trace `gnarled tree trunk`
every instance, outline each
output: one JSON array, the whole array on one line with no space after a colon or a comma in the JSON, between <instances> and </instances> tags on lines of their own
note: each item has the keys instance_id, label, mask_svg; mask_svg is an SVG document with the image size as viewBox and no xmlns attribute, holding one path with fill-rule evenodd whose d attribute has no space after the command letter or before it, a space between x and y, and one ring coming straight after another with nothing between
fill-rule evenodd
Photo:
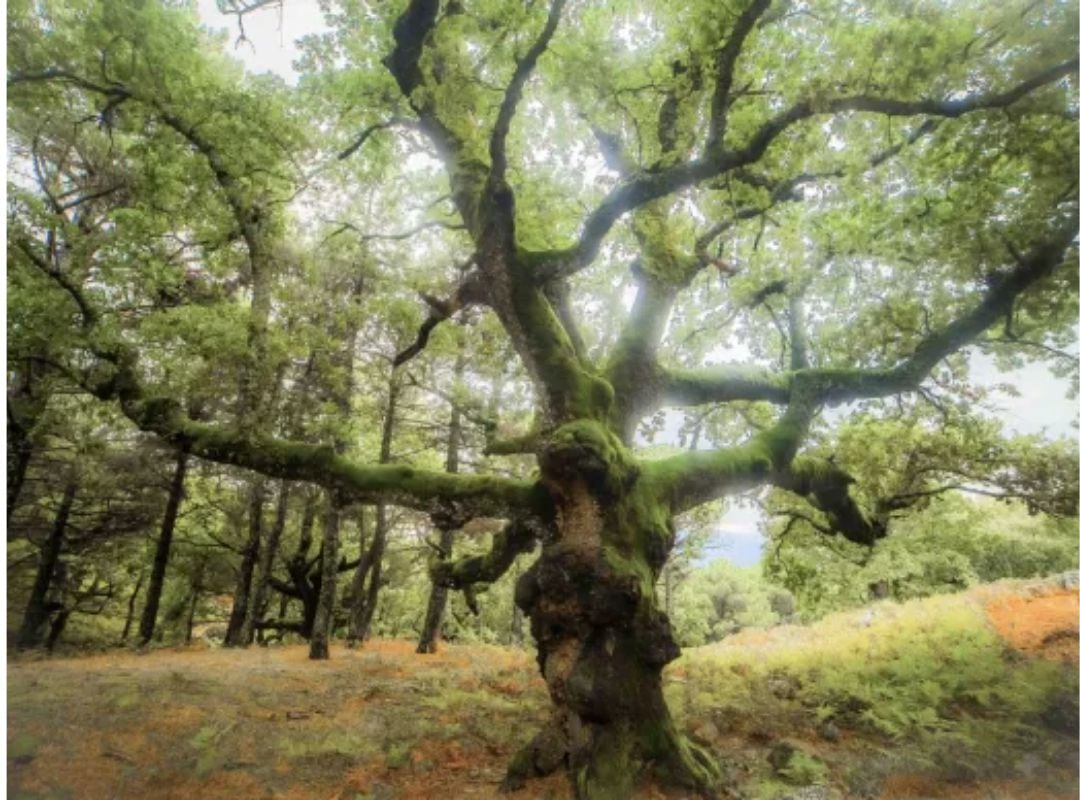
<instances>
[{"instance_id":1,"label":"gnarled tree trunk","mask_svg":"<svg viewBox=\"0 0 1080 800\"><path fill-rule=\"evenodd\" d=\"M668 619L658 604L657 579L674 540L672 516L653 480L641 474L611 433L593 422L567 424L553 446L541 454L542 476L556 504L554 530L539 559L517 582L515 600L529 618L538 647L538 660L555 709L548 724L514 759L505 782L508 789L519 785L527 778L567 767L579 798L629 798L638 781L647 771L662 781L709 792L719 773L711 759L677 732L663 695L660 675L665 665L679 655Z\"/></svg>"}]
</instances>

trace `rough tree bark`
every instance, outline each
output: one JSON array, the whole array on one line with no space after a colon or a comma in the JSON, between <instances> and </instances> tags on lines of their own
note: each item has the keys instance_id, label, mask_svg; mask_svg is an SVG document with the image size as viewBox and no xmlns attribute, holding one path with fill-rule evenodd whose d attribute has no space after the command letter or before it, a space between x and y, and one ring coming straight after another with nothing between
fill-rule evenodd
<instances>
[{"instance_id":1,"label":"rough tree bark","mask_svg":"<svg viewBox=\"0 0 1080 800\"><path fill-rule=\"evenodd\" d=\"M16 646L20 648L32 648L41 644L49 614L47 599L62 549L68 521L78 489L78 483L70 478L65 487L50 533L42 548L36 577L29 597L21 626L16 638Z\"/></svg>"},{"instance_id":2,"label":"rough tree bark","mask_svg":"<svg viewBox=\"0 0 1080 800\"><path fill-rule=\"evenodd\" d=\"M249 518L248 523L249 533L244 548L233 598L233 604L223 645L231 647L242 647L247 645L241 634L250 599L253 574L259 553L262 536L263 518L263 509L265 498L265 483L261 478L254 481L249 494Z\"/></svg>"},{"instance_id":3,"label":"rough tree bark","mask_svg":"<svg viewBox=\"0 0 1080 800\"><path fill-rule=\"evenodd\" d=\"M174 472L157 543L146 598L139 629L139 644L144 645L149 643L153 636L168 563L171 551L171 546L174 529L184 492L184 487L189 455L183 448L177 451Z\"/></svg>"}]
</instances>

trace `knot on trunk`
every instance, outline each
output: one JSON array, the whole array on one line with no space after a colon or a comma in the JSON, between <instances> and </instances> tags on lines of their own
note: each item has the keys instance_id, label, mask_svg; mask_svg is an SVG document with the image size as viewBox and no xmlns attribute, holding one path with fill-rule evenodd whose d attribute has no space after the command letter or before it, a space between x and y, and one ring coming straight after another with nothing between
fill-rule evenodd
<instances>
[{"instance_id":1,"label":"knot on trunk","mask_svg":"<svg viewBox=\"0 0 1080 800\"><path fill-rule=\"evenodd\" d=\"M584 419L565 424L552 434L546 446L538 455L541 470L550 489L558 498L561 486L581 480L598 499L608 499L628 491L638 478L640 471L618 437L599 421Z\"/></svg>"}]
</instances>

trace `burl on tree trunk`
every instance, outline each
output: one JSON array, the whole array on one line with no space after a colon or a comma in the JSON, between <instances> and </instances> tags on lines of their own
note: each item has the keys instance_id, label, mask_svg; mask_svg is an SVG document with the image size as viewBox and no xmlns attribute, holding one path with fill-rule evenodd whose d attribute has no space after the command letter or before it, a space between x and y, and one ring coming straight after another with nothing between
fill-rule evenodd
<instances>
[{"instance_id":1,"label":"burl on tree trunk","mask_svg":"<svg viewBox=\"0 0 1080 800\"><path fill-rule=\"evenodd\" d=\"M553 523L548 529L540 558L518 581L514 600L529 618L538 647L538 661L554 707L550 721L513 759L502 788L516 790L529 778L567 768L578 798L615 800L630 797L636 785L647 776L710 795L720 772L710 757L677 733L662 693L661 672L679 653L667 616L657 604L656 581L674 540L674 524L658 484L663 478L641 473L617 438L605 426L589 420L561 426L540 458L542 476L556 506ZM465 560L453 565L452 584L466 584L485 568Z\"/></svg>"}]
</instances>

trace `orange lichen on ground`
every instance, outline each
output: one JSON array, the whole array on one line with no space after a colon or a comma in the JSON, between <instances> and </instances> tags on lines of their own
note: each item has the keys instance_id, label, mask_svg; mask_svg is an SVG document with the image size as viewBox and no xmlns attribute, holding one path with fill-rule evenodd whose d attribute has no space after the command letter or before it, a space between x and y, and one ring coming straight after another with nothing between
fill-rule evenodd
<instances>
[{"instance_id":1,"label":"orange lichen on ground","mask_svg":"<svg viewBox=\"0 0 1080 800\"><path fill-rule=\"evenodd\" d=\"M996 631L1014 649L1045 658L1077 663L1080 652L1080 593L1076 590L1061 589L1033 595L1006 594L990 600L986 606L986 612Z\"/></svg>"},{"instance_id":2,"label":"orange lichen on ground","mask_svg":"<svg viewBox=\"0 0 1080 800\"><path fill-rule=\"evenodd\" d=\"M1042 787L1032 786L1020 781L980 781L973 783L957 783L934 780L924 775L895 775L886 780L877 800L1075 800L1076 793L1065 794L1052 792Z\"/></svg>"}]
</instances>

